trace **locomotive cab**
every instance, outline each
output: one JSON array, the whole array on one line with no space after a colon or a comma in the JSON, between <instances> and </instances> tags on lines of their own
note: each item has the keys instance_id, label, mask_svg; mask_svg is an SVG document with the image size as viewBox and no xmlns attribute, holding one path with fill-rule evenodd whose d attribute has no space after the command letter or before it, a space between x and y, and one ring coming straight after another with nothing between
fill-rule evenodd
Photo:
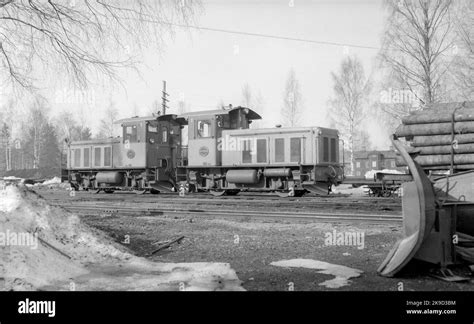
<instances>
[{"instance_id":1,"label":"locomotive cab","mask_svg":"<svg viewBox=\"0 0 474 324\"><path fill-rule=\"evenodd\" d=\"M222 166L222 158L219 147L222 145L222 131L232 129L248 129L253 120L261 119L260 115L248 108L242 107L236 107L236 108L224 110L225 109L187 113L180 116L187 120L188 128L188 140L189 150L188 157L190 166Z\"/></svg>"},{"instance_id":2,"label":"locomotive cab","mask_svg":"<svg viewBox=\"0 0 474 324\"><path fill-rule=\"evenodd\" d=\"M155 117L145 117L141 118L137 117L116 121L122 124L123 130L122 155L123 165L127 167L137 167L146 169L146 182L152 186L160 182L167 182L174 185L175 181L175 176L174 171L177 165L183 162L181 158L181 126L185 121L172 114Z\"/></svg>"}]
</instances>

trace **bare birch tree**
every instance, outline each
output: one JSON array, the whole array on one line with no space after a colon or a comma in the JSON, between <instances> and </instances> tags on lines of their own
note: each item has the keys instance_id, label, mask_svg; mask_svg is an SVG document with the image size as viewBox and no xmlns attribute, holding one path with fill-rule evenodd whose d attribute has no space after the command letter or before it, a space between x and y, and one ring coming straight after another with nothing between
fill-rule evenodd
<instances>
[{"instance_id":1,"label":"bare birch tree","mask_svg":"<svg viewBox=\"0 0 474 324\"><path fill-rule=\"evenodd\" d=\"M297 80L295 71L292 68L288 74L286 82L284 93L283 102L283 106L281 110L281 115L283 119L283 123L291 127L295 127L299 122L301 117L302 111L302 103L303 101L299 81Z\"/></svg>"},{"instance_id":2,"label":"bare birch tree","mask_svg":"<svg viewBox=\"0 0 474 324\"><path fill-rule=\"evenodd\" d=\"M104 74L115 79L117 68L134 66L135 61L134 54L150 44L162 45L164 36L170 33L176 24L187 25L199 8L199 0L176 0L158 1L136 0L132 1L110 0L75 0L71 1L51 0L46 1L36 0L0 0L0 63L1 75L7 76L4 81L9 81L24 88L33 88L38 81L34 79L35 73L46 73L52 71L70 76L72 81L79 85L87 85L90 74L97 73Z\"/></svg>"},{"instance_id":3,"label":"bare birch tree","mask_svg":"<svg viewBox=\"0 0 474 324\"><path fill-rule=\"evenodd\" d=\"M456 9L456 33L458 41L456 48L458 51L454 61L452 72L454 78L454 82L460 98L458 101L470 100L474 100L474 6L471 0L467 0L465 1L460 1Z\"/></svg>"},{"instance_id":4,"label":"bare birch tree","mask_svg":"<svg viewBox=\"0 0 474 324\"><path fill-rule=\"evenodd\" d=\"M105 111L104 113L104 117L100 122L100 128L99 137L113 137L114 135L114 123L118 118L118 110L115 105L114 101L110 101L109 105Z\"/></svg>"},{"instance_id":5,"label":"bare birch tree","mask_svg":"<svg viewBox=\"0 0 474 324\"><path fill-rule=\"evenodd\" d=\"M251 88L249 84L247 83L245 83L242 87L242 105L245 107L251 108L253 102L253 96Z\"/></svg>"},{"instance_id":6,"label":"bare birch tree","mask_svg":"<svg viewBox=\"0 0 474 324\"><path fill-rule=\"evenodd\" d=\"M456 49L453 34L453 25L451 11L453 4L453 0L386 0L389 16L384 36L381 54L382 61L391 68L413 93L420 93L422 103L427 104L440 101L443 97L443 82L449 70L452 51Z\"/></svg>"},{"instance_id":7,"label":"bare birch tree","mask_svg":"<svg viewBox=\"0 0 474 324\"><path fill-rule=\"evenodd\" d=\"M187 112L188 110L188 106L185 100L179 100L178 103L178 108L177 110L178 114L183 114Z\"/></svg>"},{"instance_id":8,"label":"bare birch tree","mask_svg":"<svg viewBox=\"0 0 474 324\"><path fill-rule=\"evenodd\" d=\"M48 123L48 119L47 114L48 108L46 102L43 98L35 98L35 102L31 105L28 118L27 128L27 138L26 143L27 147L26 150L28 153L32 162L32 168L35 169L39 168L42 162L41 157L43 156L42 151L44 147L43 135L45 127Z\"/></svg>"},{"instance_id":9,"label":"bare birch tree","mask_svg":"<svg viewBox=\"0 0 474 324\"><path fill-rule=\"evenodd\" d=\"M331 123L340 131L344 141L348 144L351 157L351 173L354 169L354 152L356 149L357 135L362 133L361 124L365 115L365 107L370 89L370 84L365 75L362 64L357 57L346 57L342 62L338 73L332 73L334 95L329 101L329 108L328 112Z\"/></svg>"}]
</instances>

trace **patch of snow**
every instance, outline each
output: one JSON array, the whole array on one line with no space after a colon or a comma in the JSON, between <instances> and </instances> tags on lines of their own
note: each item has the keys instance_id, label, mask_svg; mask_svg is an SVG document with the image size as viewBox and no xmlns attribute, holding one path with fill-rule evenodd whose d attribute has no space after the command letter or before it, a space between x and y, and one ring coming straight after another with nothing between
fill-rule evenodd
<instances>
[{"instance_id":1,"label":"patch of snow","mask_svg":"<svg viewBox=\"0 0 474 324\"><path fill-rule=\"evenodd\" d=\"M42 185L47 185L60 184L61 182L61 178L57 177L54 177L54 178L47 180L42 183Z\"/></svg>"},{"instance_id":2,"label":"patch of snow","mask_svg":"<svg viewBox=\"0 0 474 324\"><path fill-rule=\"evenodd\" d=\"M83 223L77 215L49 205L35 193L23 188L9 186L0 191L0 233L36 233L39 243L33 248L17 245L9 245L0 259L0 277L4 279L4 285L0 289L11 290L69 290L73 282L76 290L231 290L244 290L236 273L228 263L209 262L187 263L162 263L135 256L125 247L116 243L104 233Z\"/></svg>"},{"instance_id":3,"label":"patch of snow","mask_svg":"<svg viewBox=\"0 0 474 324\"><path fill-rule=\"evenodd\" d=\"M14 186L8 186L1 190L0 191L0 212L2 212L7 213L12 211L18 207L20 205L21 201L21 196Z\"/></svg>"},{"instance_id":4,"label":"patch of snow","mask_svg":"<svg viewBox=\"0 0 474 324\"><path fill-rule=\"evenodd\" d=\"M363 271L356 269L350 268L345 266L333 264L321 261L309 259L294 259L290 260L284 260L270 263L271 265L281 267L292 267L314 269L321 270L317 273L332 275L336 278L329 280L327 280L319 284L328 288L339 288L345 286L349 284L349 279L352 278L359 277Z\"/></svg>"},{"instance_id":5,"label":"patch of snow","mask_svg":"<svg viewBox=\"0 0 474 324\"><path fill-rule=\"evenodd\" d=\"M352 185L348 184L341 184L337 186L332 186L332 190L333 194L347 194L357 196L363 196L367 195L369 189L366 185L355 188Z\"/></svg>"},{"instance_id":6,"label":"patch of snow","mask_svg":"<svg viewBox=\"0 0 474 324\"><path fill-rule=\"evenodd\" d=\"M22 180L24 179L13 176L6 176L8 177L4 177L3 180Z\"/></svg>"}]
</instances>

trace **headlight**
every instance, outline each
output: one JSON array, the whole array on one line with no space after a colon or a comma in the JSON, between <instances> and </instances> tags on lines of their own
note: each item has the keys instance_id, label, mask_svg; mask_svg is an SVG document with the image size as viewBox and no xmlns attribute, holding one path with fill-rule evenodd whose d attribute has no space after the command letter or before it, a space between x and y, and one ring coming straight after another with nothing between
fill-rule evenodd
<instances>
[{"instance_id":1,"label":"headlight","mask_svg":"<svg viewBox=\"0 0 474 324\"><path fill-rule=\"evenodd\" d=\"M149 141L151 144L155 144L153 143L155 142L153 138L150 138Z\"/></svg>"}]
</instances>

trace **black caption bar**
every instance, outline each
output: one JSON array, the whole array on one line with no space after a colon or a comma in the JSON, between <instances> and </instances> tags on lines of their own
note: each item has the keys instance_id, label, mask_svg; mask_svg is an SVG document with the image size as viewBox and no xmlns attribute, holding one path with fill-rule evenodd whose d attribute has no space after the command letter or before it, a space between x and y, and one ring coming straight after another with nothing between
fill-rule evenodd
<instances>
[{"instance_id":1,"label":"black caption bar","mask_svg":"<svg viewBox=\"0 0 474 324\"><path fill-rule=\"evenodd\" d=\"M66 323L72 321L94 322L102 319L104 323L129 321L136 322L165 322L167 318L185 320L209 319L234 320L246 320L253 319L257 316L266 320L288 318L294 323L299 319L316 323L327 323L334 320L366 321L382 323L391 322L421 322L432 323L436 322L467 323L472 324L474 320L474 292L292 292L266 292L213 293L191 292L0 292L0 324L24 322Z\"/></svg>"}]
</instances>

